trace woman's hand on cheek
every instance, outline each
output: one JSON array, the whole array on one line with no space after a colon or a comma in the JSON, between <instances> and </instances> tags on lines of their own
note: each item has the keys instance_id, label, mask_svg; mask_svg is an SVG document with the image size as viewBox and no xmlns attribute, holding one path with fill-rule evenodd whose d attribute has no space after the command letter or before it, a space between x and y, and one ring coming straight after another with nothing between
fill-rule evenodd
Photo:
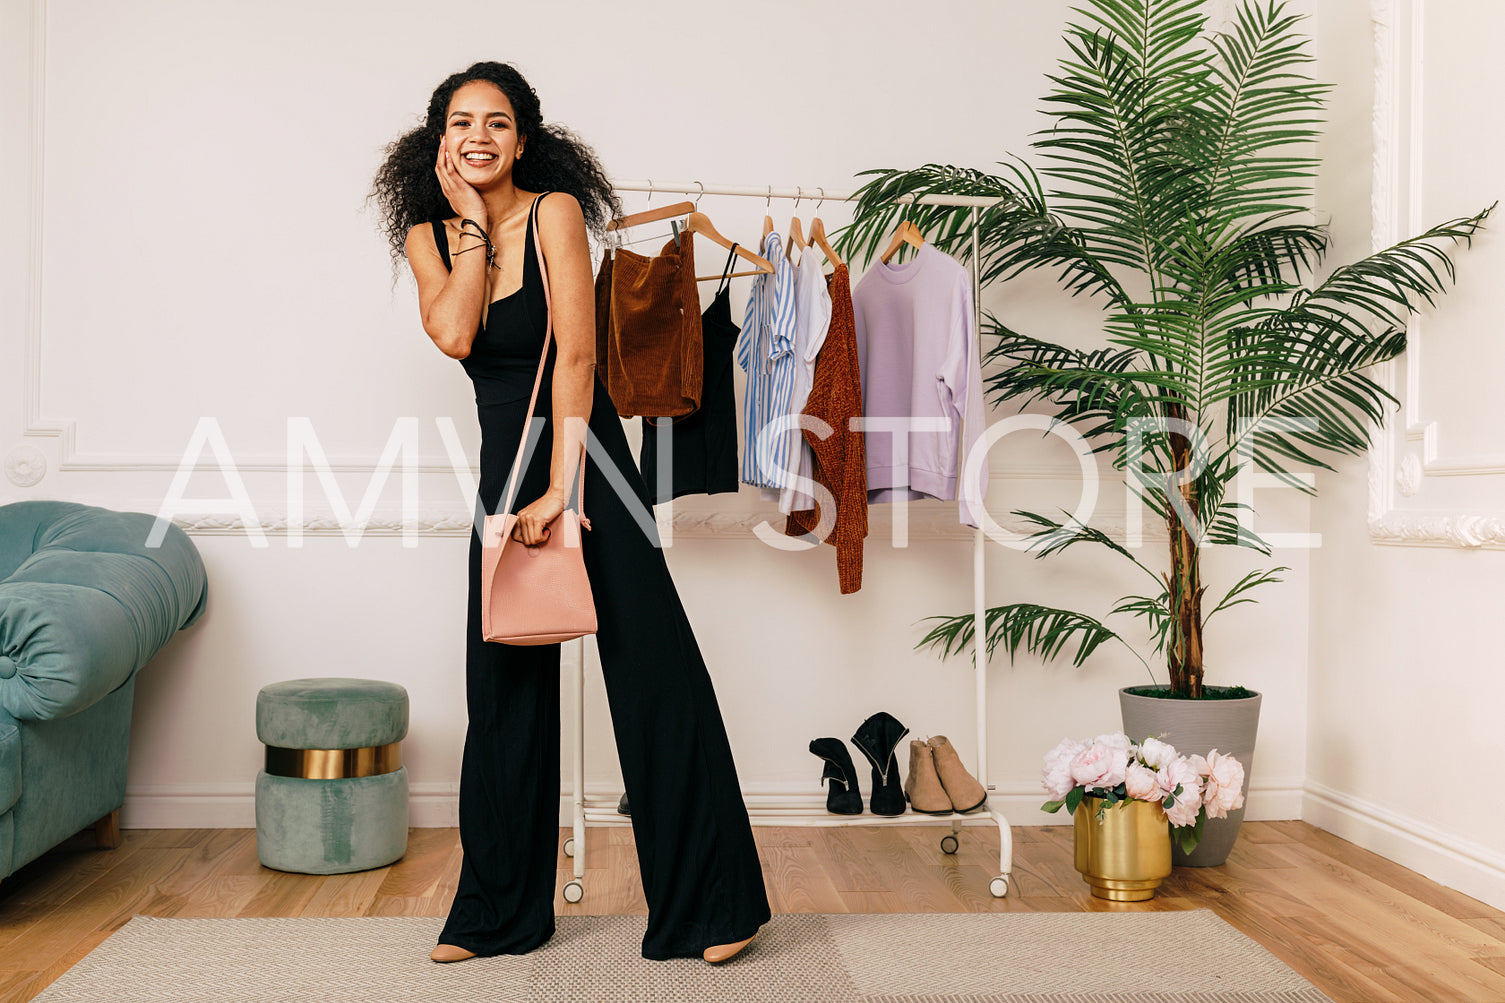
<instances>
[{"instance_id":1,"label":"woman's hand on cheek","mask_svg":"<svg viewBox=\"0 0 1505 1003\"><path fill-rule=\"evenodd\" d=\"M542 497L520 510L512 535L515 540L529 546L537 545L545 541L549 535L548 524L555 520L565 509L567 497L564 492L550 489Z\"/></svg>"},{"instance_id":2,"label":"woman's hand on cheek","mask_svg":"<svg viewBox=\"0 0 1505 1003\"><path fill-rule=\"evenodd\" d=\"M485 214L485 205L480 193L459 174L457 167L449 154L447 144L441 139L436 160L435 172L440 183L442 192L452 208L463 218L472 218L483 222Z\"/></svg>"}]
</instances>

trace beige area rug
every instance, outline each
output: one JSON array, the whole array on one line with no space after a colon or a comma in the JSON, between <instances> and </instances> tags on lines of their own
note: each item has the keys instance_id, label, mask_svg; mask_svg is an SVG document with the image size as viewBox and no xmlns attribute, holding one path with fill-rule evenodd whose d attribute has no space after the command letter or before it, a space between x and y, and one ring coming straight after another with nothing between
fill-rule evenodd
<instances>
[{"instance_id":1,"label":"beige area rug","mask_svg":"<svg viewBox=\"0 0 1505 1003\"><path fill-rule=\"evenodd\" d=\"M263 918L177 919L136 916L35 998L41 1003L288 1001L442 1003L465 1001L700 1003L719 1001L844 1003L1327 1003L1329 999L1267 951L1207 910L1147 913L776 914L744 952L716 967L699 959L645 960L640 953L644 916L560 916L551 941L528 955L489 957L440 966L427 959L443 918Z\"/></svg>"}]
</instances>

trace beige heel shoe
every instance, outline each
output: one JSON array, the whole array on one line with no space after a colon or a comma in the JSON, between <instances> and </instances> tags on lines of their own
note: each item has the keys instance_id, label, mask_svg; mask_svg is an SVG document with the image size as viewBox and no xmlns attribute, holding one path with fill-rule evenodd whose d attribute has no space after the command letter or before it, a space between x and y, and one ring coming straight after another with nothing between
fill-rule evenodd
<instances>
[{"instance_id":1,"label":"beige heel shoe","mask_svg":"<svg viewBox=\"0 0 1505 1003\"><path fill-rule=\"evenodd\" d=\"M434 962L448 963L461 961L476 957L475 953L454 945L444 944L439 944L431 952L430 957Z\"/></svg>"},{"instance_id":2,"label":"beige heel shoe","mask_svg":"<svg viewBox=\"0 0 1505 1003\"><path fill-rule=\"evenodd\" d=\"M986 804L987 793L981 784L964 767L955 749L944 736L937 735L930 738L928 742L939 779L956 812L967 813L981 809Z\"/></svg>"},{"instance_id":3,"label":"beige heel shoe","mask_svg":"<svg viewBox=\"0 0 1505 1003\"><path fill-rule=\"evenodd\" d=\"M922 813L937 814L950 814L953 810L953 804L946 792L937 773L931 749L927 743L919 739L912 739L909 744L909 759L907 776L904 786L904 791L912 810Z\"/></svg>"},{"instance_id":4,"label":"beige heel shoe","mask_svg":"<svg viewBox=\"0 0 1505 1003\"><path fill-rule=\"evenodd\" d=\"M739 952L750 943L753 936L736 943L712 946L704 949L703 954L704 960L711 963L719 963L727 960Z\"/></svg>"}]
</instances>

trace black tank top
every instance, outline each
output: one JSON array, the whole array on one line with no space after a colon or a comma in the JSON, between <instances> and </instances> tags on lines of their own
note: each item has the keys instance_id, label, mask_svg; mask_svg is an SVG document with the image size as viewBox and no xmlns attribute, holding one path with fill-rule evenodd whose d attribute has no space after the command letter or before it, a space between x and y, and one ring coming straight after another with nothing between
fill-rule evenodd
<instances>
[{"instance_id":1,"label":"black tank top","mask_svg":"<svg viewBox=\"0 0 1505 1003\"><path fill-rule=\"evenodd\" d=\"M534 245L533 231L538 205L548 193L536 197L530 207L523 254L523 281L518 291L491 302L484 324L480 325L469 354L460 361L475 386L477 404L511 403L530 396L543 347L548 308ZM448 269L453 269L443 219L435 219L431 221L436 245ZM547 389L556 351L551 340L543 385Z\"/></svg>"}]
</instances>

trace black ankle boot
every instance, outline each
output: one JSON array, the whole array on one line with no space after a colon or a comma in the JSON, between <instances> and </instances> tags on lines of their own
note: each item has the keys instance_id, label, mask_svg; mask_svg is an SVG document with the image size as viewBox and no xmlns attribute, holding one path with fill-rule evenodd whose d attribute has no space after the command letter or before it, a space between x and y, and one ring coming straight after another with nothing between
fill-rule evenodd
<instances>
[{"instance_id":1,"label":"black ankle boot","mask_svg":"<svg viewBox=\"0 0 1505 1003\"><path fill-rule=\"evenodd\" d=\"M907 728L890 714L880 711L865 720L853 736L852 741L872 764L872 787L870 805L873 814L891 816L905 813L906 802L894 749L908 732Z\"/></svg>"},{"instance_id":2,"label":"black ankle boot","mask_svg":"<svg viewBox=\"0 0 1505 1003\"><path fill-rule=\"evenodd\" d=\"M857 783L856 768L843 742L836 738L827 737L810 740L809 750L825 761L821 781L831 780L828 786L827 808L828 812L845 815L861 814L863 810L861 795Z\"/></svg>"}]
</instances>

